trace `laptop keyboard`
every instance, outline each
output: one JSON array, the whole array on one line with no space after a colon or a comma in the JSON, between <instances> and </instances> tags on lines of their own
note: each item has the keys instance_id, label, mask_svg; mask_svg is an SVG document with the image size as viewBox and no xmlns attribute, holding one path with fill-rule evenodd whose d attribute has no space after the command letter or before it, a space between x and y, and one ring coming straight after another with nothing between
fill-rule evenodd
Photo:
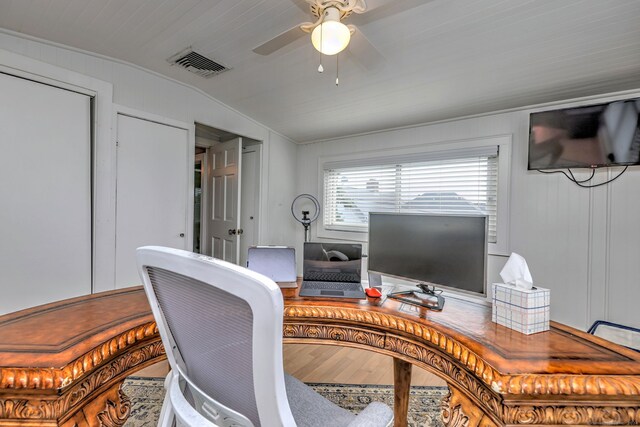
<instances>
[{"instance_id":1,"label":"laptop keyboard","mask_svg":"<svg viewBox=\"0 0 640 427\"><path fill-rule=\"evenodd\" d=\"M309 281L305 280L303 284L304 288L311 290L331 290L354 291L362 291L362 287L359 283L347 282L335 282L313 281Z\"/></svg>"},{"instance_id":2,"label":"laptop keyboard","mask_svg":"<svg viewBox=\"0 0 640 427\"><path fill-rule=\"evenodd\" d=\"M342 282L360 282L361 278L359 274L352 273L338 272L312 272L307 274L312 281Z\"/></svg>"}]
</instances>

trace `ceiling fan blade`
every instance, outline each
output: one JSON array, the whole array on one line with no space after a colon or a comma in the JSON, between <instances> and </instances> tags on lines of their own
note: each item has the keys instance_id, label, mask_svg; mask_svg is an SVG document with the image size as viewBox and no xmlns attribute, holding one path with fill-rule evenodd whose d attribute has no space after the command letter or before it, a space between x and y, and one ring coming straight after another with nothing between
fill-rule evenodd
<instances>
[{"instance_id":1,"label":"ceiling fan blade","mask_svg":"<svg viewBox=\"0 0 640 427\"><path fill-rule=\"evenodd\" d=\"M354 24L359 25L364 25L371 22L423 5L434 0L404 0L400 1L394 0L366 0L367 6L367 10L362 14L354 14L347 19Z\"/></svg>"},{"instance_id":2,"label":"ceiling fan blade","mask_svg":"<svg viewBox=\"0 0 640 427\"><path fill-rule=\"evenodd\" d=\"M366 68L369 69L373 69L384 64L384 57L366 37L359 28L357 28L351 39L347 49L354 59Z\"/></svg>"},{"instance_id":3,"label":"ceiling fan blade","mask_svg":"<svg viewBox=\"0 0 640 427\"><path fill-rule=\"evenodd\" d=\"M284 32L268 41L253 49L253 53L254 52L261 55L268 55L276 51L293 42L299 38L305 35L306 33L300 29L299 25L298 25Z\"/></svg>"}]
</instances>

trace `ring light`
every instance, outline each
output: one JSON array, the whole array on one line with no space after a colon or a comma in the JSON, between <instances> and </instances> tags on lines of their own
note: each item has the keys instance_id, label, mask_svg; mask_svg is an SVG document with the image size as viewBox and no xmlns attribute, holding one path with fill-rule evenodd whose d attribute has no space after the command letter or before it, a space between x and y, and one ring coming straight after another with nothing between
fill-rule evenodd
<instances>
[{"instance_id":1,"label":"ring light","mask_svg":"<svg viewBox=\"0 0 640 427\"><path fill-rule=\"evenodd\" d=\"M308 243L310 236L310 226L312 222L316 221L319 215L320 211L320 206L318 200L313 196L309 194L299 194L293 201L291 207L291 211L294 218L303 225L304 229L304 241ZM311 217L309 217L311 211L307 210L301 210L301 216L296 215L296 204L297 202L305 199L310 201L314 204L315 211Z\"/></svg>"}]
</instances>

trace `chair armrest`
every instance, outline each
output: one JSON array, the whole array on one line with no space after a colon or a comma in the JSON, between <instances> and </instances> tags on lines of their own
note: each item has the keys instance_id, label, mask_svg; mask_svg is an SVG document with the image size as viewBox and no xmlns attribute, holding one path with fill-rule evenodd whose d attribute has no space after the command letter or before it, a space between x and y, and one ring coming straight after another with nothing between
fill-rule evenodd
<instances>
[{"instance_id":1,"label":"chair armrest","mask_svg":"<svg viewBox=\"0 0 640 427\"><path fill-rule=\"evenodd\" d=\"M385 427L392 424L393 418L393 411L386 405L380 402L372 402L362 411L356 417L347 427Z\"/></svg>"}]
</instances>

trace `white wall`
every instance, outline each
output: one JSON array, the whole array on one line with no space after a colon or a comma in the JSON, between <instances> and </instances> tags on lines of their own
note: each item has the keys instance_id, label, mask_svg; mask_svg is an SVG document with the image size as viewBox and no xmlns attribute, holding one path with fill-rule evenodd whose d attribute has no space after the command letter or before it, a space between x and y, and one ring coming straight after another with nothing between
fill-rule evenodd
<instances>
[{"instance_id":1,"label":"white wall","mask_svg":"<svg viewBox=\"0 0 640 427\"><path fill-rule=\"evenodd\" d=\"M116 123L103 117L114 117L118 105L171 120L192 124L196 122L224 130L263 142L263 157L266 163L262 171L261 226L260 243L265 244L278 243L293 244L291 229L278 208L272 211L271 206L284 206L293 199L296 170L294 166L297 145L259 123L237 112L198 90L129 64L92 54L37 40L22 37L0 29L0 65L28 64L29 71L59 81L95 89L100 119L97 141L95 200L96 217L95 222L95 265L94 292L114 289L115 226L115 153L111 146L115 145ZM275 202L270 201L270 197L275 197Z\"/></svg>"},{"instance_id":2,"label":"white wall","mask_svg":"<svg viewBox=\"0 0 640 427\"><path fill-rule=\"evenodd\" d=\"M552 289L551 319L584 329L596 319L604 319L640 327L640 314L636 307L640 297L640 168L632 167L618 180L608 185L591 189L580 188L559 174L547 175L527 170L528 119L529 109L350 137L309 144L300 147L298 157L299 179L298 191L319 195L318 170L318 159L325 156L336 156L370 150L388 150L390 146L399 148L420 144L428 144L509 134L512 138L509 209L509 239L506 250L519 253L526 257L536 285ZM489 258L489 283L499 281L499 272L507 256L493 254ZM598 182L616 174L620 168L598 170L594 181Z\"/></svg>"},{"instance_id":3,"label":"white wall","mask_svg":"<svg viewBox=\"0 0 640 427\"><path fill-rule=\"evenodd\" d=\"M111 102L171 119L191 123L195 121L264 142L261 199L261 224L260 243L295 245L301 251L302 229L292 218L289 209L293 196L303 192L318 194L318 157L370 150L508 134L513 135L510 210L510 237L508 249L520 253L527 258L537 284L552 288L552 319L583 328L599 317L640 327L640 316L636 307L640 297L640 228L637 224L640 213L640 168L630 168L624 176L610 185L588 190L579 188L559 175L544 175L526 170L528 127L528 111L512 112L346 138L301 146L227 107L198 90L124 63L0 32L0 48L8 51L111 84L114 96L106 104L110 106ZM101 167L108 172L101 178L108 181L96 195L96 205L107 215L98 225L107 236L113 227L115 170L109 158L100 158ZM106 251L95 256L102 267L96 279L96 291L111 289L113 282L113 254ZM491 256L489 280L498 280L498 273L505 257ZM596 180L603 179L616 171L597 172ZM108 241L102 246L113 247Z\"/></svg>"},{"instance_id":4,"label":"white wall","mask_svg":"<svg viewBox=\"0 0 640 427\"><path fill-rule=\"evenodd\" d=\"M268 168L266 172L268 176L266 183L267 189L263 191L267 199L266 210L263 215L264 221L261 228L262 232L260 242L262 244L296 246L296 242L301 242L303 238L295 234L297 224L290 211L291 204L296 195L297 185L297 178L299 169L297 163L297 151L300 147L291 140L273 132L270 136L271 148L264 160Z\"/></svg>"},{"instance_id":5,"label":"white wall","mask_svg":"<svg viewBox=\"0 0 640 427\"><path fill-rule=\"evenodd\" d=\"M9 31L0 29L0 48L113 84L113 103L187 123L196 121L217 128L262 141L268 140L269 129L257 122L237 112L199 90L135 66L98 55L80 51L46 42L19 37Z\"/></svg>"}]
</instances>

